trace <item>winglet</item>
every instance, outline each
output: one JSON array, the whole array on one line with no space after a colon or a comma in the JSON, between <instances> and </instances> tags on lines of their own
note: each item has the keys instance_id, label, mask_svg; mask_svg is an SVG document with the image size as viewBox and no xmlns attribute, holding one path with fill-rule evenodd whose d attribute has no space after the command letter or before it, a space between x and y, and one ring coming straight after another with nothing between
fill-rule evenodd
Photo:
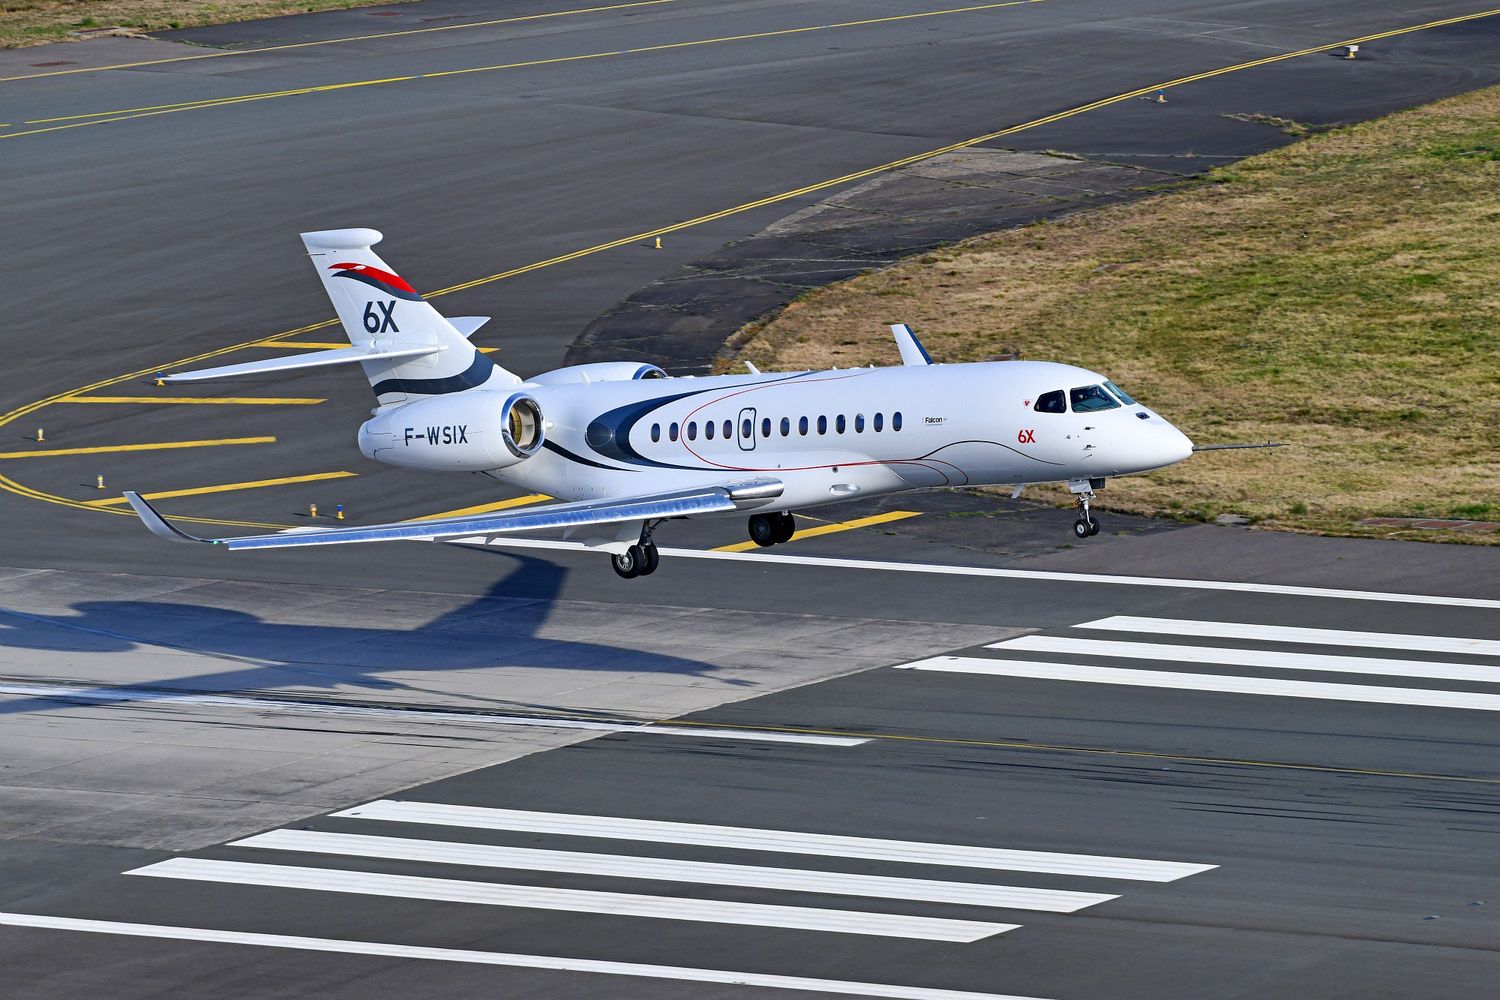
<instances>
[{"instance_id":1,"label":"winglet","mask_svg":"<svg viewBox=\"0 0 1500 1000\"><path fill-rule=\"evenodd\" d=\"M153 533L170 541L208 543L212 544L214 540L201 538L186 533L176 528L164 519L139 493L132 491L124 491L123 495L148 529Z\"/></svg>"},{"instance_id":2,"label":"winglet","mask_svg":"<svg viewBox=\"0 0 1500 1000\"><path fill-rule=\"evenodd\" d=\"M933 361L909 327L905 324L893 324L890 328L894 336L902 360L902 364L908 366L923 366L932 365Z\"/></svg>"}]
</instances>

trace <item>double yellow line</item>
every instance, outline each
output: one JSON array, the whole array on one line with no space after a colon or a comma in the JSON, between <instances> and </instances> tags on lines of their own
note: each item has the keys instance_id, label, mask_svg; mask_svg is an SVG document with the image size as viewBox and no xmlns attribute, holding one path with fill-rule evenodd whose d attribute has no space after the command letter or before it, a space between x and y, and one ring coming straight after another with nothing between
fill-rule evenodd
<instances>
[{"instance_id":1,"label":"double yellow line","mask_svg":"<svg viewBox=\"0 0 1500 1000\"><path fill-rule=\"evenodd\" d=\"M1139 88L948 145L676 223L633 234L430 292L428 298L470 289L697 226L836 187L936 157L1063 120L1163 90L1334 49L1482 19L1500 14L1500 7L1333 42L1227 66ZM63 399L168 370L336 325L338 319L329 319L268 336L223 347L171 362L108 378L23 405L0 416L0 427ZM109 510L114 513L127 512L97 507L28 487L0 474L0 489L33 499L84 510ZM238 523L199 518L183 518L202 523Z\"/></svg>"},{"instance_id":2,"label":"double yellow line","mask_svg":"<svg viewBox=\"0 0 1500 1000\"><path fill-rule=\"evenodd\" d=\"M509 17L483 21L394 31L243 49L225 50L148 60L50 71L40 73L0 77L1 83L59 76L137 68L182 62L250 55L397 37L463 30L563 17L674 3L678 0L636 0L630 2Z\"/></svg>"},{"instance_id":3,"label":"double yellow line","mask_svg":"<svg viewBox=\"0 0 1500 1000\"><path fill-rule=\"evenodd\" d=\"M0 139L9 139L89 126L260 101L427 80L663 52L682 49L892 23L1042 3L1047 0L1002 0L961 7L693 40L549 58L322 85L166 104L27 120L24 124L42 127L0 134Z\"/></svg>"}]
</instances>

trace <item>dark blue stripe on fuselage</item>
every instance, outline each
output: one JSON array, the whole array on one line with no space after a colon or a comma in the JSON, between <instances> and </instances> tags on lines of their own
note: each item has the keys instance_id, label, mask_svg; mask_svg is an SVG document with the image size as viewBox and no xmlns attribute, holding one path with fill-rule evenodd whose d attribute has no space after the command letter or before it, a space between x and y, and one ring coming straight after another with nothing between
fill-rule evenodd
<instances>
[{"instance_id":1,"label":"dark blue stripe on fuselage","mask_svg":"<svg viewBox=\"0 0 1500 1000\"><path fill-rule=\"evenodd\" d=\"M637 472L643 470L630 468L620 468L603 464L578 455L549 439L543 441L543 447L563 457L569 461L600 469L611 471L624 471Z\"/></svg>"},{"instance_id":2,"label":"dark blue stripe on fuselage","mask_svg":"<svg viewBox=\"0 0 1500 1000\"><path fill-rule=\"evenodd\" d=\"M407 379L395 378L385 379L373 385L373 391L378 395L397 392L418 395L437 395L458 392L483 385L495 369L494 363L476 350L473 363L463 372L442 378L426 379Z\"/></svg>"},{"instance_id":3,"label":"dark blue stripe on fuselage","mask_svg":"<svg viewBox=\"0 0 1500 1000\"><path fill-rule=\"evenodd\" d=\"M367 273L350 269L337 272L334 277L351 279L364 283L388 295L410 301L424 301L421 295L417 293L396 288Z\"/></svg>"}]
</instances>

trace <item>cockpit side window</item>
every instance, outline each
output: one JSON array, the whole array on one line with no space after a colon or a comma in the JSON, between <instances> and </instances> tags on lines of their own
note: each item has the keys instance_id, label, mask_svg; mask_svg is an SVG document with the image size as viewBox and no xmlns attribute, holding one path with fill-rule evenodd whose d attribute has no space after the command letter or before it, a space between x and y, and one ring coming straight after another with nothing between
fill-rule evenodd
<instances>
[{"instance_id":1,"label":"cockpit side window","mask_svg":"<svg viewBox=\"0 0 1500 1000\"><path fill-rule=\"evenodd\" d=\"M1065 395L1062 390L1055 390L1043 394L1037 398L1034 408L1037 412L1046 413L1063 413L1067 411Z\"/></svg>"},{"instance_id":2,"label":"cockpit side window","mask_svg":"<svg viewBox=\"0 0 1500 1000\"><path fill-rule=\"evenodd\" d=\"M1120 403L1103 390L1102 386L1092 385L1072 389L1069 394L1072 410L1076 413L1096 412L1120 407Z\"/></svg>"},{"instance_id":3,"label":"cockpit side window","mask_svg":"<svg viewBox=\"0 0 1500 1000\"><path fill-rule=\"evenodd\" d=\"M1105 383L1106 388L1122 402L1126 405L1138 405L1136 401L1117 385L1110 380Z\"/></svg>"}]
</instances>

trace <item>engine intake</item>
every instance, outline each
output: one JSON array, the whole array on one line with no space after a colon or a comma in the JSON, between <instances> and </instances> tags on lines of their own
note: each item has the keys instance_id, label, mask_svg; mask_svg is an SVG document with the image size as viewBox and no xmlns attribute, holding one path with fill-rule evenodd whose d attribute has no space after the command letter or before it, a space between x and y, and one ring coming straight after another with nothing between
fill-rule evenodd
<instances>
[{"instance_id":1,"label":"engine intake","mask_svg":"<svg viewBox=\"0 0 1500 1000\"><path fill-rule=\"evenodd\" d=\"M542 447L544 440L543 420L539 404L532 397L522 394L516 394L509 398L502 409L503 441L511 453L518 459L529 457Z\"/></svg>"}]
</instances>

